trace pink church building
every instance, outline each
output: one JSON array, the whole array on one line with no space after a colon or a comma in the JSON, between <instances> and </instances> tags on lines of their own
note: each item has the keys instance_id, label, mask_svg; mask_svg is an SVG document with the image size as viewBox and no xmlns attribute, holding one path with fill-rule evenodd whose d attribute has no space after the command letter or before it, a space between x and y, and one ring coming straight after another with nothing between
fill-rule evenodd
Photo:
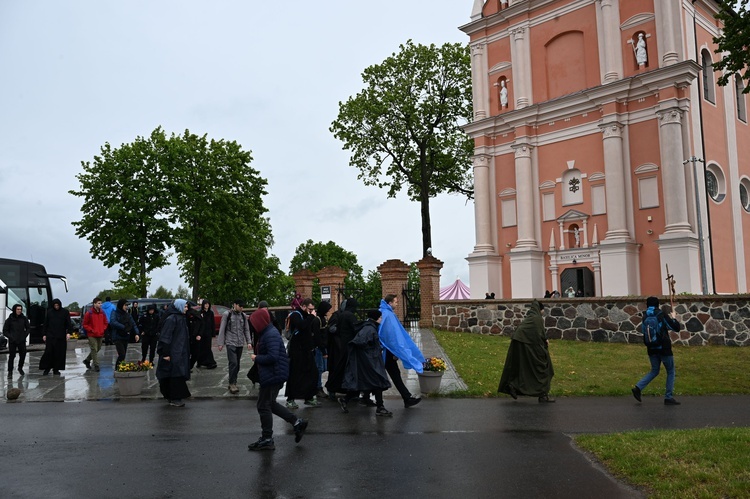
<instances>
[{"instance_id":1,"label":"pink church building","mask_svg":"<svg viewBox=\"0 0 750 499\"><path fill-rule=\"evenodd\" d=\"M750 276L750 136L744 80L737 75L730 86L718 87L711 63L718 60L712 38L720 34L716 0L475 0L469 23L459 28L470 37L472 69L474 121L464 128L475 142L474 160L476 245L468 258L472 298L482 298L490 291L503 298L543 297L546 290L573 290L586 297L667 294L666 267L675 276L677 293L747 293Z\"/></svg>"}]
</instances>

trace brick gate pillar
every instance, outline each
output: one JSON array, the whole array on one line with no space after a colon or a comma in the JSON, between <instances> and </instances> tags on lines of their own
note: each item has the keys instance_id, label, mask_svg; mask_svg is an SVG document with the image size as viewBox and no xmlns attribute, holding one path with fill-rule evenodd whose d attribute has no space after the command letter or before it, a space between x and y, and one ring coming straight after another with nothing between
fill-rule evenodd
<instances>
[{"instance_id":1,"label":"brick gate pillar","mask_svg":"<svg viewBox=\"0 0 750 499\"><path fill-rule=\"evenodd\" d=\"M329 286L331 291L331 300L330 302L334 311L338 310L341 301L339 294L338 289L342 284L347 275L347 271L337 266L327 266L316 273L321 288L324 286Z\"/></svg>"},{"instance_id":2,"label":"brick gate pillar","mask_svg":"<svg viewBox=\"0 0 750 499\"><path fill-rule=\"evenodd\" d=\"M419 326L428 328L433 326L433 313L432 309L433 303L439 300L440 286L440 271L443 266L443 262L432 256L428 256L417 262L420 274L420 293L421 309Z\"/></svg>"},{"instance_id":3,"label":"brick gate pillar","mask_svg":"<svg viewBox=\"0 0 750 499\"><path fill-rule=\"evenodd\" d=\"M394 294L399 297L399 304L393 311L402 323L404 319L404 305L403 290L407 282L407 278L410 267L402 261L397 259L393 259L385 262L377 268L381 276L382 298L389 294Z\"/></svg>"},{"instance_id":4,"label":"brick gate pillar","mask_svg":"<svg viewBox=\"0 0 750 499\"><path fill-rule=\"evenodd\" d=\"M291 275L295 282L295 291L301 295L302 299L312 297L312 293L313 281L315 277L314 273L306 269L301 270Z\"/></svg>"}]
</instances>

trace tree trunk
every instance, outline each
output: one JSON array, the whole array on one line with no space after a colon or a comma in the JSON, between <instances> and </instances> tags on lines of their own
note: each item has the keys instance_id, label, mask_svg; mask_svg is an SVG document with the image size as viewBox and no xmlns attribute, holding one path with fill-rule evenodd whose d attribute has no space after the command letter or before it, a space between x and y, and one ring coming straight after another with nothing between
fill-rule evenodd
<instances>
[{"instance_id":1,"label":"tree trunk","mask_svg":"<svg viewBox=\"0 0 750 499\"><path fill-rule=\"evenodd\" d=\"M146 261L145 254L142 253L140 258L139 281L139 287L140 297L147 298L147 282Z\"/></svg>"},{"instance_id":2,"label":"tree trunk","mask_svg":"<svg viewBox=\"0 0 750 499\"><path fill-rule=\"evenodd\" d=\"M420 202L422 225L422 231L423 257L428 256L428 250L432 249L431 234L431 223L429 206L430 200L429 180L423 168Z\"/></svg>"},{"instance_id":3,"label":"tree trunk","mask_svg":"<svg viewBox=\"0 0 750 499\"><path fill-rule=\"evenodd\" d=\"M194 261L194 276L192 292L192 300L196 303L198 296L198 292L200 285L200 271L202 260L199 256Z\"/></svg>"}]
</instances>

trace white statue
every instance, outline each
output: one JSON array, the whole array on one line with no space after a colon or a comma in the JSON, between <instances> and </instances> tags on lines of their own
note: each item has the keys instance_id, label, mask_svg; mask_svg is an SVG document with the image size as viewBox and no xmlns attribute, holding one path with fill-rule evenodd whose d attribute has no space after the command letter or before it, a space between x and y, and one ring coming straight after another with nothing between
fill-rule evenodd
<instances>
[{"instance_id":1,"label":"white statue","mask_svg":"<svg viewBox=\"0 0 750 499\"><path fill-rule=\"evenodd\" d=\"M580 230L577 226L573 229L573 233L575 241L575 245L576 247L580 247Z\"/></svg>"},{"instance_id":2,"label":"white statue","mask_svg":"<svg viewBox=\"0 0 750 499\"><path fill-rule=\"evenodd\" d=\"M500 103L502 108L507 108L508 106L508 91L506 87L506 82L505 80L501 80L500 85L501 85L500 92Z\"/></svg>"},{"instance_id":3,"label":"white statue","mask_svg":"<svg viewBox=\"0 0 750 499\"><path fill-rule=\"evenodd\" d=\"M643 33L638 33L638 40L635 45L634 50L636 59L638 66L647 64L647 56L646 43Z\"/></svg>"}]
</instances>

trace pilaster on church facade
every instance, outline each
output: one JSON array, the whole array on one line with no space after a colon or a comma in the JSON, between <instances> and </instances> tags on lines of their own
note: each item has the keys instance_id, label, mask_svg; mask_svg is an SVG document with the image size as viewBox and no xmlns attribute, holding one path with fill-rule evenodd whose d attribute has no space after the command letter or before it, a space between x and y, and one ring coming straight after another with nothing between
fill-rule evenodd
<instances>
[{"instance_id":1,"label":"pilaster on church facade","mask_svg":"<svg viewBox=\"0 0 750 499\"><path fill-rule=\"evenodd\" d=\"M750 251L743 235L750 227L750 176L750 129L739 113L746 98L714 84L715 78L704 79L701 64L688 56L713 55L715 1L669 2L646 0L637 4L620 0L521 2L478 1L474 1L470 23L460 28L471 38L475 121L463 128L478 144L474 164L476 245L468 257L472 294L479 299L488 291L504 298L539 297L546 291L572 289L589 296L663 293L665 266L679 271L678 292L699 292L707 283L710 291L747 292ZM704 163L684 163L698 153ZM727 258L713 258L717 251L724 251ZM701 268L712 282L705 283Z\"/></svg>"}]
</instances>

